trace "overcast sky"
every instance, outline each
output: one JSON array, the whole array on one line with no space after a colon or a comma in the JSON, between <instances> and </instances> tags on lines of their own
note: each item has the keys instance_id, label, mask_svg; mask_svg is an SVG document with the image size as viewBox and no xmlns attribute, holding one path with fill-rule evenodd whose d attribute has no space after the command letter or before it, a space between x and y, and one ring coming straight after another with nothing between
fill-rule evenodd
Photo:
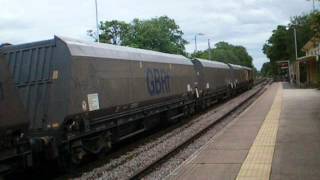
<instances>
[{"instance_id":1,"label":"overcast sky","mask_svg":"<svg viewBox=\"0 0 320 180\"><path fill-rule=\"evenodd\" d=\"M254 60L254 64L259 70L264 62L268 61L266 57L262 52L262 46L269 37L278 24L287 24L292 16L308 12L312 9L312 3L305 0L98 0L99 12L98 16L100 20L110 20L114 19L127 21L128 22L135 18L145 19L158 16L166 15L175 19L177 23L185 34L183 37L191 43L187 45L187 51L191 53L194 49L194 35L197 33L203 33L207 35L198 37L198 49L203 50L207 48L207 39L210 38L213 44L219 41L226 41L233 44L245 46ZM47 39L52 38L54 34L86 40L93 40L86 35L87 29L95 29L95 17L94 0L0 0L0 43L9 42L14 44Z\"/></svg>"}]
</instances>

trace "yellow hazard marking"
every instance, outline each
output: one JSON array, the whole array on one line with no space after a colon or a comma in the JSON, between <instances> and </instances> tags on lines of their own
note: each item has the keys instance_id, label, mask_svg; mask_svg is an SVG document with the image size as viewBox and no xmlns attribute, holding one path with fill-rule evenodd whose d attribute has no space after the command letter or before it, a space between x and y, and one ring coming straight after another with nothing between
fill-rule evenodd
<instances>
[{"instance_id":1,"label":"yellow hazard marking","mask_svg":"<svg viewBox=\"0 0 320 180\"><path fill-rule=\"evenodd\" d=\"M242 165L237 177L237 180L268 180L270 177L272 162L276 141L277 134L282 104L282 88L278 88L277 93L270 110L267 115L257 135L253 144L250 149L248 154L243 164Z\"/></svg>"}]
</instances>

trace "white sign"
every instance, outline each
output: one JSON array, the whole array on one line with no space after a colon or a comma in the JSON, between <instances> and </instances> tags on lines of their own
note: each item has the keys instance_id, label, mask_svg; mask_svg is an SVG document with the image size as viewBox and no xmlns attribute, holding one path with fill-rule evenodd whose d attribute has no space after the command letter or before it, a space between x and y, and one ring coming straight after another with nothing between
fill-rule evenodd
<instances>
[{"instance_id":1,"label":"white sign","mask_svg":"<svg viewBox=\"0 0 320 180\"><path fill-rule=\"evenodd\" d=\"M96 93L92 94L89 94L87 95L88 99L89 111L99 110L97 109L101 108L99 106L99 101L98 94Z\"/></svg>"}]
</instances>

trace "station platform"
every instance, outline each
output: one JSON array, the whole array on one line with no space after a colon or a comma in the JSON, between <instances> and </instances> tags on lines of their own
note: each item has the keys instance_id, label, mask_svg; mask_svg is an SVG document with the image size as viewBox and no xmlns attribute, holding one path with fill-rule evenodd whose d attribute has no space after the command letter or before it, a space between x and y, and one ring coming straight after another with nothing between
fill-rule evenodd
<instances>
[{"instance_id":1,"label":"station platform","mask_svg":"<svg viewBox=\"0 0 320 180\"><path fill-rule=\"evenodd\" d=\"M251 180L255 179L259 180L270 179L278 180L313 179L320 179L320 91L315 89L296 89L285 83L273 83L262 96L261 96L250 106L198 151L195 153L178 168L168 175L166 179L197 179L204 180L208 179L219 180Z\"/></svg>"}]
</instances>

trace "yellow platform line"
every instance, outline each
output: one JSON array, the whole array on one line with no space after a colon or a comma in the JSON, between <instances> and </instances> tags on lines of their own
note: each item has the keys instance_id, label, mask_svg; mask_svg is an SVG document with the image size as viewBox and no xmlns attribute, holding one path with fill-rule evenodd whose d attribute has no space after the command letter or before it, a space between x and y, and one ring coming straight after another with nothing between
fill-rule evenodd
<instances>
[{"instance_id":1,"label":"yellow platform line","mask_svg":"<svg viewBox=\"0 0 320 180\"><path fill-rule=\"evenodd\" d=\"M243 164L242 165L237 177L237 180L268 180L270 177L272 162L275 146L277 133L279 124L279 120L281 111L282 103L282 88L278 88L277 93L270 110L267 115L257 135L253 144L250 149L248 154Z\"/></svg>"}]
</instances>

